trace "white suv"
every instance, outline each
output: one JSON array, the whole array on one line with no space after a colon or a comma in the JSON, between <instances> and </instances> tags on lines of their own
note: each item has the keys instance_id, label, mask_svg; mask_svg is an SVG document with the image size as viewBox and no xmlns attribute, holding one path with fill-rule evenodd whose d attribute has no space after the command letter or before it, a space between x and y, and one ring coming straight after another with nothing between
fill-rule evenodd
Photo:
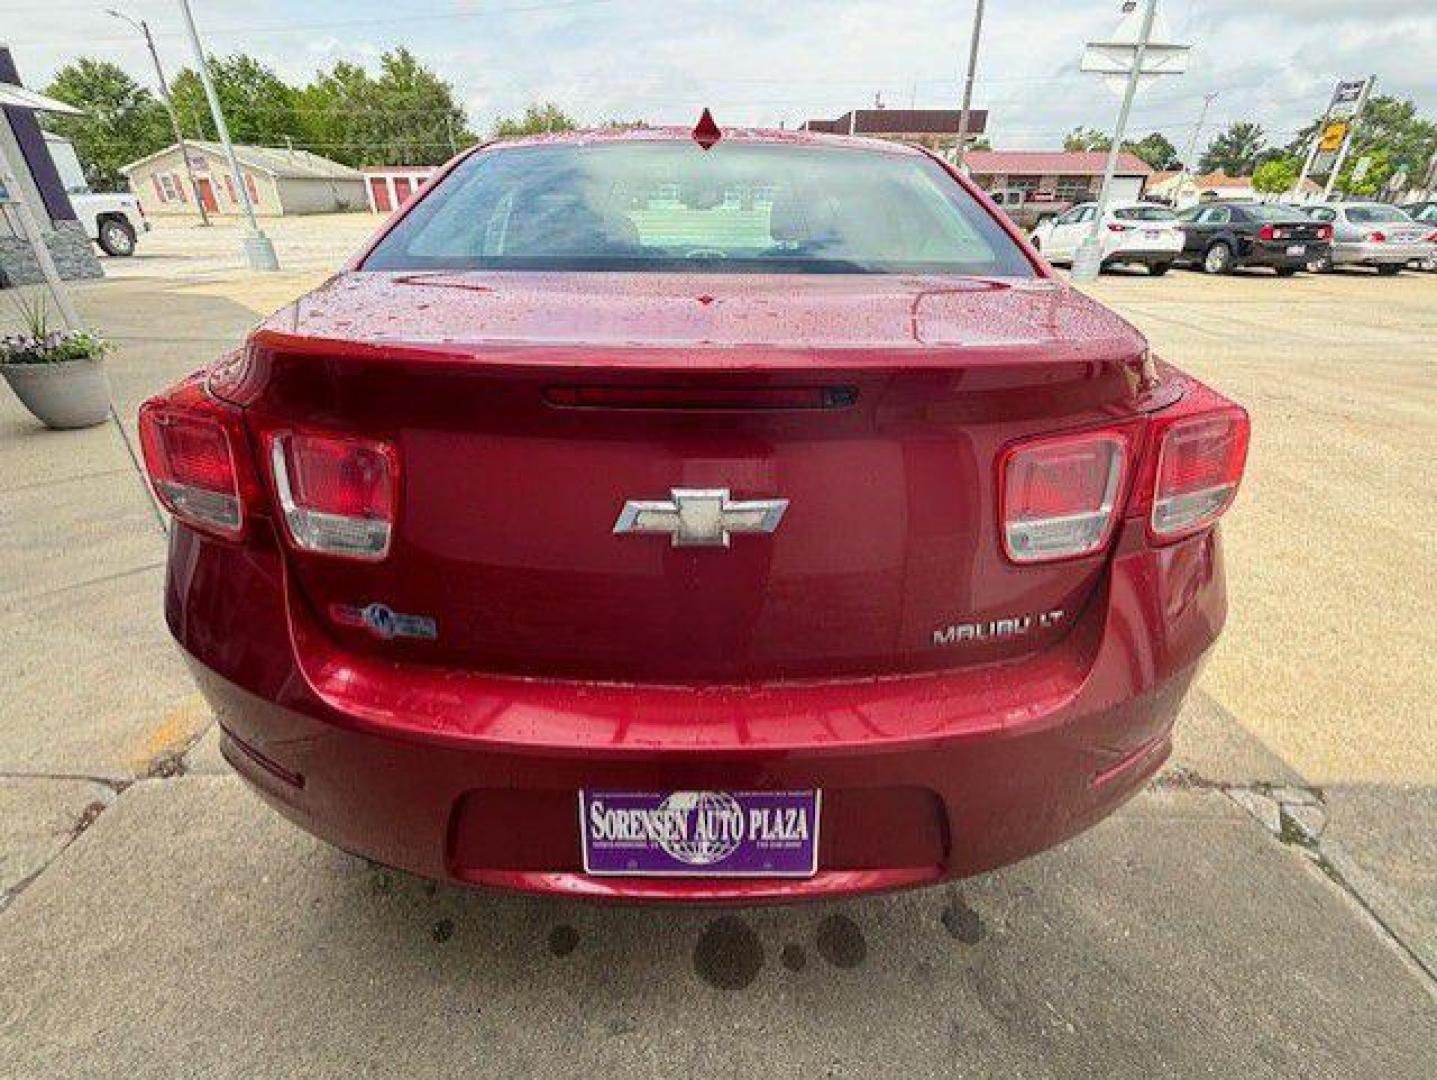
<instances>
[{"instance_id":1,"label":"white suv","mask_svg":"<svg viewBox=\"0 0 1437 1080\"><path fill-rule=\"evenodd\" d=\"M1183 250L1184 235L1172 210L1160 205L1136 202L1118 202L1109 204L1104 215L1100 237L1103 267L1118 264L1142 264L1154 275L1166 274ZM1071 264L1080 246L1091 230L1097 210L1096 203L1083 203L1038 226L1031 236L1031 241L1052 264Z\"/></svg>"}]
</instances>

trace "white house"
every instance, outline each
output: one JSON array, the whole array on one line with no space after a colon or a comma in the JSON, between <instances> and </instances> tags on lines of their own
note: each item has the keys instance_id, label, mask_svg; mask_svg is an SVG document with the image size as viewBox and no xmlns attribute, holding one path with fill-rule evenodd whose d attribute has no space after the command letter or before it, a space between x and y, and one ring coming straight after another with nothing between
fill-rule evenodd
<instances>
[{"instance_id":1,"label":"white house","mask_svg":"<svg viewBox=\"0 0 1437 1080\"><path fill-rule=\"evenodd\" d=\"M1310 180L1304 181L1296 197L1289 193L1274 195L1259 193L1254 189L1251 176L1230 176L1221 171L1205 174L1176 171L1166 171L1155 174L1148 187L1148 195L1164 200L1178 210L1200 203L1219 200L1242 201L1254 200L1305 203L1322 201L1323 188Z\"/></svg>"},{"instance_id":2,"label":"white house","mask_svg":"<svg viewBox=\"0 0 1437 1080\"><path fill-rule=\"evenodd\" d=\"M273 216L363 209L366 202L364 176L357 170L304 150L236 144L234 148L244 185L257 214ZM198 197L209 212L231 214L243 211L232 169L221 144L204 141L186 141L197 191L189 191L183 162L177 143L122 167L133 193L142 200L148 213L192 213L192 199Z\"/></svg>"}]
</instances>

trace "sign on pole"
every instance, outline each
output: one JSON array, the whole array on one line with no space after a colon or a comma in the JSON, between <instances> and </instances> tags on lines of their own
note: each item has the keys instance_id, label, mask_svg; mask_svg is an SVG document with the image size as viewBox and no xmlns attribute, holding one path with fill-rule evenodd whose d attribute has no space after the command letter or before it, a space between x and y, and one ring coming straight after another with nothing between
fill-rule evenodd
<instances>
[{"instance_id":1,"label":"sign on pole","mask_svg":"<svg viewBox=\"0 0 1437 1080\"><path fill-rule=\"evenodd\" d=\"M1294 191L1299 190L1306 179L1326 180L1329 195L1333 184L1344 163L1354 129L1375 83L1375 75L1365 79L1340 81L1318 125Z\"/></svg>"}]
</instances>

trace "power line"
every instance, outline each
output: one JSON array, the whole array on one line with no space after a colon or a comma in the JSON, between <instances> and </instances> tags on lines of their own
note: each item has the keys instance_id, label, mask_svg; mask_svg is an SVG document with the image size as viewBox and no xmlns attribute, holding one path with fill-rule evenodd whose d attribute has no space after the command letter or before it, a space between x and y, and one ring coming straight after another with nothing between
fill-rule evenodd
<instances>
[{"instance_id":1,"label":"power line","mask_svg":"<svg viewBox=\"0 0 1437 1080\"><path fill-rule=\"evenodd\" d=\"M428 12L303 23L293 22L281 25L241 26L218 27L206 30L207 37L213 38L240 35L283 35L321 30L364 26L494 18L512 14L594 6L613 3L617 0L548 0L543 2L485 10L436 13ZM9 45L36 46L70 45L73 38L56 39L9 39ZM115 36L97 35L86 38L86 45L98 42L116 42L126 40ZM156 38L184 38L182 31L160 31L155 33Z\"/></svg>"}]
</instances>

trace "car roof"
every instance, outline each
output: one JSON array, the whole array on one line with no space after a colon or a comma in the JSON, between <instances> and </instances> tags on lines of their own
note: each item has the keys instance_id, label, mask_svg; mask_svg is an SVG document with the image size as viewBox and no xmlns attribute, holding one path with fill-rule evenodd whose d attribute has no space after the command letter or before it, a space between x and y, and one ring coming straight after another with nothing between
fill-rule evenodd
<instances>
[{"instance_id":1,"label":"car roof","mask_svg":"<svg viewBox=\"0 0 1437 1080\"><path fill-rule=\"evenodd\" d=\"M926 151L912 145L884 139L797 130L748 127L720 127L721 140L746 143L854 149L908 156L926 156ZM681 142L693 139L693 128L680 126L655 126L657 127L587 129L495 140L483 144L481 148L502 148L528 146L561 145L583 146L622 143Z\"/></svg>"}]
</instances>

